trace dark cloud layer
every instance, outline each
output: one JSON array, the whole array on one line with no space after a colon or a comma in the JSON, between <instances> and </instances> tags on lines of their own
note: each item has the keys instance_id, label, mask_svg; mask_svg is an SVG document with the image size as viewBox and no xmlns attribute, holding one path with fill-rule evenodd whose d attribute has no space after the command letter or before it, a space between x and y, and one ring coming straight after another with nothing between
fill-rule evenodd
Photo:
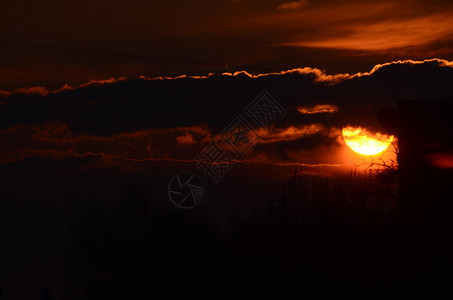
<instances>
[{"instance_id":1,"label":"dark cloud layer","mask_svg":"<svg viewBox=\"0 0 453 300\"><path fill-rule=\"evenodd\" d=\"M453 70L451 62L437 60L396 62L377 66L367 73L329 75L317 69L301 69L275 74L252 75L247 73L215 75L198 78L161 79L109 80L105 82L94 82L74 88L68 86L61 90L33 89L21 90L11 93L3 92L0 109L0 124L3 141L11 140L10 146L3 147L3 161L34 156L58 157L72 156L103 155L108 158L120 158L136 160L151 159L191 159L211 139L228 125L263 90L267 90L287 111L287 116L265 130L258 131L263 139L253 152L258 157L271 153L279 152L279 157L288 159L288 152L301 152L337 144L339 131L343 125L356 125L384 131L377 122L377 112L384 107L396 108L397 100L435 100L453 97ZM305 114L300 112L300 106L313 107L325 104L339 109L324 113Z\"/></svg>"}]
</instances>

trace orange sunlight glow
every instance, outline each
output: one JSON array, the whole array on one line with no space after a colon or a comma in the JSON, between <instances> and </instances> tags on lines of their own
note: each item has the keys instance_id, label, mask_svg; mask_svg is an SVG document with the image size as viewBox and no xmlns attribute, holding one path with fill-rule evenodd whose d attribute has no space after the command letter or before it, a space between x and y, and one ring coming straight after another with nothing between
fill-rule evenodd
<instances>
[{"instance_id":1,"label":"orange sunlight glow","mask_svg":"<svg viewBox=\"0 0 453 300\"><path fill-rule=\"evenodd\" d=\"M386 150L393 141L395 136L390 136L385 134L377 133L373 133L363 128L359 127L345 126L342 130L343 139L350 149L362 155L375 155L381 153Z\"/></svg>"},{"instance_id":2,"label":"orange sunlight glow","mask_svg":"<svg viewBox=\"0 0 453 300\"><path fill-rule=\"evenodd\" d=\"M301 106L297 107L297 110L302 114L313 114L330 113L334 113L339 111L339 110L338 106L329 104L317 104L319 105L309 106Z\"/></svg>"}]
</instances>

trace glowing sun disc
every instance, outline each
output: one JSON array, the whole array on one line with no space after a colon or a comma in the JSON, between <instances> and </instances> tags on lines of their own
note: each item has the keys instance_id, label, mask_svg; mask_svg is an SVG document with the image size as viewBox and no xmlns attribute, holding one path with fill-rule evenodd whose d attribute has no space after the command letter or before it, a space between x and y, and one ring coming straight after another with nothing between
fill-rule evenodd
<instances>
[{"instance_id":1,"label":"glowing sun disc","mask_svg":"<svg viewBox=\"0 0 453 300\"><path fill-rule=\"evenodd\" d=\"M380 153L386 150L393 141L394 137L379 133L372 133L363 128L359 127L346 126L342 130L343 139L348 146L353 151L363 155L375 155Z\"/></svg>"}]
</instances>

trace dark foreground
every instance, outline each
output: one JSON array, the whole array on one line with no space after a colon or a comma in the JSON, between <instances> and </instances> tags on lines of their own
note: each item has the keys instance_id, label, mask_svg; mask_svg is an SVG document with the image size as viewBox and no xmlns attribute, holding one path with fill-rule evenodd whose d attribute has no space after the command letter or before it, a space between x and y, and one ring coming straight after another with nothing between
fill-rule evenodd
<instances>
[{"instance_id":1,"label":"dark foreground","mask_svg":"<svg viewBox=\"0 0 453 300\"><path fill-rule=\"evenodd\" d=\"M157 209L137 187L133 187L120 201L108 205L76 199L68 233L68 244L65 262L66 290L68 299L149 299L158 298L219 299L300 298L304 299L403 298L419 295L432 296L449 291L452 267L450 237L451 222L431 219L427 223L407 224L398 209L398 200L392 192L392 182L387 179L350 174L336 179L324 179L301 176L291 177L281 197L256 204L248 214L234 213L230 215L227 229L219 229L210 222L202 205L191 211Z\"/></svg>"}]
</instances>

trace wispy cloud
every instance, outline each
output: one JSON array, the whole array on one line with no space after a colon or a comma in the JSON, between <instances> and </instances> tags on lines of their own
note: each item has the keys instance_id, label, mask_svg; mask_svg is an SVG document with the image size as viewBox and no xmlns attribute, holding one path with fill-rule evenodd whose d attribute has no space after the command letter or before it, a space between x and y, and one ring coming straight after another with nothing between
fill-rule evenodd
<instances>
[{"instance_id":1,"label":"wispy cloud","mask_svg":"<svg viewBox=\"0 0 453 300\"><path fill-rule=\"evenodd\" d=\"M52 90L48 89L47 87L39 86L22 87L22 88L15 89L12 91L0 90L0 96L7 97L5 96L10 96L13 94L35 94L43 96L47 96L50 94L58 93L64 91L70 90L74 90L78 88L82 88L95 85L99 85L110 84L128 79L124 76L119 78L112 78L101 80L91 80L85 83L79 84L81 85L73 86L68 84L64 84L60 89Z\"/></svg>"},{"instance_id":2,"label":"wispy cloud","mask_svg":"<svg viewBox=\"0 0 453 300\"><path fill-rule=\"evenodd\" d=\"M330 113L334 113L339 111L339 110L338 106L329 104L317 104L319 105L304 106L300 106L296 109L302 114L313 114Z\"/></svg>"},{"instance_id":3,"label":"wispy cloud","mask_svg":"<svg viewBox=\"0 0 453 300\"><path fill-rule=\"evenodd\" d=\"M324 134L328 134L329 130L321 124L310 124L302 126L290 126L286 128L278 128L280 129L272 128L259 128L256 132L260 137L260 143L264 144L269 143L274 143L284 141L291 141L295 140L316 134L320 133Z\"/></svg>"},{"instance_id":4,"label":"wispy cloud","mask_svg":"<svg viewBox=\"0 0 453 300\"><path fill-rule=\"evenodd\" d=\"M90 135L74 135L65 123L58 122L31 126L27 125L22 125L0 130L0 138L12 141L0 150L0 163L7 163L19 161L34 157L47 159L84 158L91 157L100 159L99 163L112 163L122 161L140 162L153 161L162 161L186 163L194 163L198 161L193 158L207 142L210 130L205 125L177 128L149 129L106 137ZM292 126L285 128L263 128L256 130L261 138L259 143L268 145L274 143L297 140L317 134L333 136L337 130L327 128L320 124L310 124L305 126ZM292 166L324 167L329 166L340 166L335 164L293 162L284 157L277 159L264 153L251 151L245 160L232 160L236 163L247 163ZM197 145L201 146L193 148L193 153L188 153L186 145Z\"/></svg>"},{"instance_id":5,"label":"wispy cloud","mask_svg":"<svg viewBox=\"0 0 453 300\"><path fill-rule=\"evenodd\" d=\"M183 153L187 148L181 149L176 146L181 145L194 145L203 141L210 131L208 127L204 125L176 128L146 129L133 132L128 132L106 137L93 135L74 135L68 125L62 122L55 122L36 125L20 125L0 130L0 139L11 141L0 149L0 162L8 162L26 159L32 157L59 158L74 156L75 157L83 157L89 155L101 155L105 157L113 157L127 159L146 159L171 158L184 159Z\"/></svg>"},{"instance_id":6,"label":"wispy cloud","mask_svg":"<svg viewBox=\"0 0 453 300\"><path fill-rule=\"evenodd\" d=\"M340 2L324 6L319 4L315 9L299 11L297 16L291 17L291 21L296 23L302 30L292 30L292 33L287 35L288 41L279 44L283 46L293 46L366 51L372 52L411 47L419 47L450 39L453 32L453 24L451 20L453 13L447 5L442 9L428 8L414 1L404 1L398 2L388 1L370 2Z\"/></svg>"},{"instance_id":7,"label":"wispy cloud","mask_svg":"<svg viewBox=\"0 0 453 300\"><path fill-rule=\"evenodd\" d=\"M308 4L308 1L306 0L301 0L297 1L287 2L282 4L277 7L277 10L297 10L302 8Z\"/></svg>"}]
</instances>

